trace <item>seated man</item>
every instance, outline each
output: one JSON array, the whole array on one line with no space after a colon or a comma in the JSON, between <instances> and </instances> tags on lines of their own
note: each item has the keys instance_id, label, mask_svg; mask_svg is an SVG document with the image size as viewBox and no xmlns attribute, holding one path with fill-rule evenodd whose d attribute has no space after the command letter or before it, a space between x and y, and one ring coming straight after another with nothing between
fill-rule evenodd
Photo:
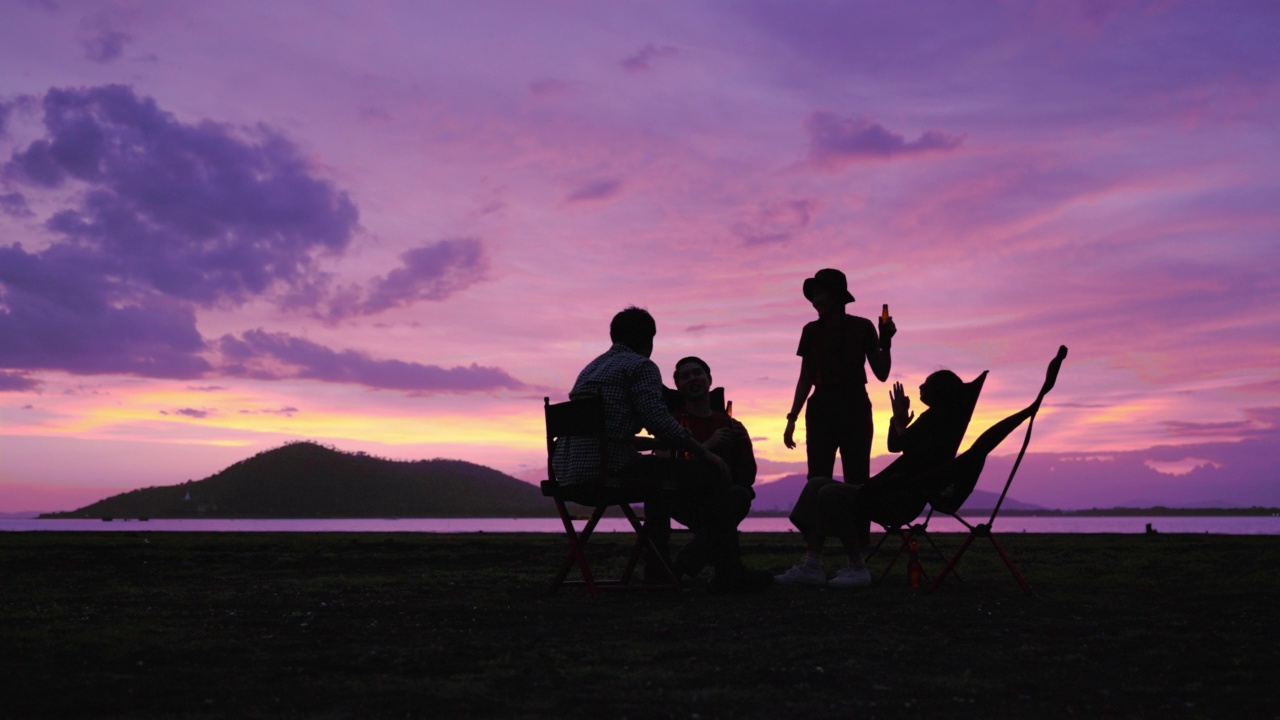
<instances>
[{"instance_id":1,"label":"seated man","mask_svg":"<svg viewBox=\"0 0 1280 720\"><path fill-rule=\"evenodd\" d=\"M677 421L691 432L695 440L724 460L729 468L732 482L718 494L717 503L728 509L735 528L748 514L755 494L752 488L756 477L757 467L750 438L746 428L722 409L713 407L711 400L712 377L709 365L699 357L687 357L678 361L673 375L680 400L672 412ZM677 554L674 565L676 572L696 576L708 562L704 545L697 537ZM677 514L676 518L692 529L700 519Z\"/></svg>"},{"instance_id":2,"label":"seated man","mask_svg":"<svg viewBox=\"0 0 1280 720\"><path fill-rule=\"evenodd\" d=\"M603 449L607 474L622 490L632 492L646 500L646 527L664 555L670 533L670 512L696 519L695 534L705 547L706 557L715 570L711 589L724 592L760 590L772 583L772 577L761 571L746 570L740 562L734 511L722 497L732 478L727 463L697 440L670 415L665 404L660 374L650 358L657 327L650 313L634 306L617 313L610 324L611 347L580 371L569 398L599 397L603 402L605 430L604 449L595 436L565 437L558 442L552 459L557 477L563 486L598 481L600 454ZM689 459L641 455L633 445L636 433L642 428L687 454Z\"/></svg>"}]
</instances>

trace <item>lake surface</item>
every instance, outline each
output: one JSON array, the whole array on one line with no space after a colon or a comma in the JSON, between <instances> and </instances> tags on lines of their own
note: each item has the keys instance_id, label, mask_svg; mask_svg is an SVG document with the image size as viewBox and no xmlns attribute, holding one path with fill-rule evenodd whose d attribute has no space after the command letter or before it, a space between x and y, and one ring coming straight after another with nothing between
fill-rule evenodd
<instances>
[{"instance_id":1,"label":"lake surface","mask_svg":"<svg viewBox=\"0 0 1280 720\"><path fill-rule=\"evenodd\" d=\"M0 531L193 532L347 532L498 533L517 532L558 533L564 531L558 518L406 518L402 519L155 519L147 521L117 519L111 522L98 520L0 519ZM997 532L1066 533L1144 533L1148 523L1160 533L1204 533L1238 535L1280 535L1280 517L1266 516L1230 517L1011 517L998 519L994 527ZM795 530L785 517L749 517L739 527L744 532L790 532ZM963 526L951 517L932 519L929 529L934 532L964 532ZM598 532L628 532L629 528L624 518L606 518L600 522ZM969 519L975 523L985 521L986 517Z\"/></svg>"}]
</instances>

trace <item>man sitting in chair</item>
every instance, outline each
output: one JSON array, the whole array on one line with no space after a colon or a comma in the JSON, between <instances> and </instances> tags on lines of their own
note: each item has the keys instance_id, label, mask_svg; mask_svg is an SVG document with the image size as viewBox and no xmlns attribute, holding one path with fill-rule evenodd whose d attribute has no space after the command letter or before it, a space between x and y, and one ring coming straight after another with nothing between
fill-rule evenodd
<instances>
[{"instance_id":1,"label":"man sitting in chair","mask_svg":"<svg viewBox=\"0 0 1280 720\"><path fill-rule=\"evenodd\" d=\"M679 400L671 412L677 421L691 432L695 440L725 461L730 471L731 481L715 498L716 503L727 508L735 528L748 514L755 494L752 489L757 473L757 466L749 434L744 425L733 419L723 407L723 399L717 404L712 402L712 375L708 364L700 358L691 356L678 360L673 374ZM678 574L697 575L707 563L706 546L696 537L675 557L674 568ZM699 519L677 515L676 519L693 528Z\"/></svg>"},{"instance_id":2,"label":"man sitting in chair","mask_svg":"<svg viewBox=\"0 0 1280 720\"><path fill-rule=\"evenodd\" d=\"M610 326L611 347L580 371L569 398L599 397L603 402L608 481L617 483L618 488L646 500L646 526L659 549L665 552L670 532L670 512L696 520L693 529L715 571L711 589L726 592L761 590L773 582L770 574L746 569L740 561L733 508L724 499L724 491L731 483L731 472L726 462L700 442L667 411L660 373L650 358L657 325L648 311L631 306L615 315ZM553 459L556 476L562 485L601 481L597 438L569 436L558 442ZM687 455L689 459L640 455L635 446L635 435L641 428Z\"/></svg>"}]
</instances>

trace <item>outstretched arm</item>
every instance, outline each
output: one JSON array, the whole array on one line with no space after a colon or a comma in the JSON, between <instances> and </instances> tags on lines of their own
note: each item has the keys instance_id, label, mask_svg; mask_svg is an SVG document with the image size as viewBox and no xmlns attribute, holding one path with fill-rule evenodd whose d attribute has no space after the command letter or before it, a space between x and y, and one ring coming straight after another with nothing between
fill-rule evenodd
<instances>
[{"instance_id":1,"label":"outstretched arm","mask_svg":"<svg viewBox=\"0 0 1280 720\"><path fill-rule=\"evenodd\" d=\"M800 412L806 401L813 386L813 375L812 360L808 357L804 357L794 394L791 409L787 417L787 424L783 435L784 445L789 449L794 449L796 445L794 438L795 424Z\"/></svg>"}]
</instances>

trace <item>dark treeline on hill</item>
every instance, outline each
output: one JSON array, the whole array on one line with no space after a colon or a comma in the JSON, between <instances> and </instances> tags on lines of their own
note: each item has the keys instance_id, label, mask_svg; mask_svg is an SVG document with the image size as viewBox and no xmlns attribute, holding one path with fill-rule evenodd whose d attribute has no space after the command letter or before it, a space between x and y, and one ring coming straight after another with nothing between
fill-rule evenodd
<instances>
[{"instance_id":1,"label":"dark treeline on hill","mask_svg":"<svg viewBox=\"0 0 1280 720\"><path fill-rule=\"evenodd\" d=\"M204 479L170 486L144 488L116 495L74 511L41 515L48 518L123 517L179 518L476 517L533 517L554 515L554 505L534 486L490 468L458 460L396 461L340 451L311 442L297 442L257 454Z\"/></svg>"}]
</instances>

